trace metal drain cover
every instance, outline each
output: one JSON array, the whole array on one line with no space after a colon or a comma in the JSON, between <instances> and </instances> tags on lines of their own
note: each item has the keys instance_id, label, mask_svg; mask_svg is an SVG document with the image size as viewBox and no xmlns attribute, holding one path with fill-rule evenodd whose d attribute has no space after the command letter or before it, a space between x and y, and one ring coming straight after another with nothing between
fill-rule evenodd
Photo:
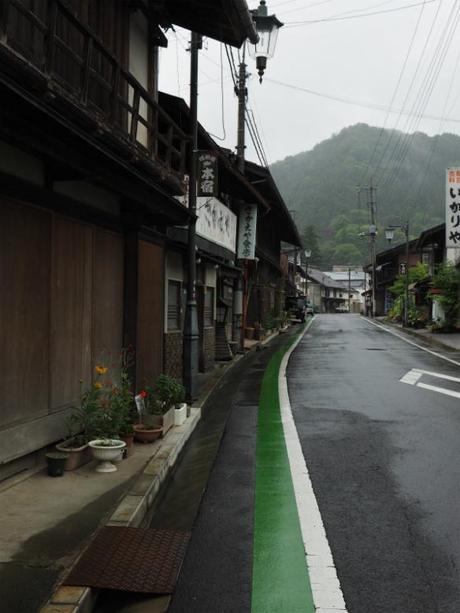
<instances>
[{"instance_id":1,"label":"metal drain cover","mask_svg":"<svg viewBox=\"0 0 460 613\"><path fill-rule=\"evenodd\" d=\"M172 594L184 557L190 533L170 530L146 529L107 526L101 529L66 579L64 584L143 593L160 594Z\"/></svg>"}]
</instances>

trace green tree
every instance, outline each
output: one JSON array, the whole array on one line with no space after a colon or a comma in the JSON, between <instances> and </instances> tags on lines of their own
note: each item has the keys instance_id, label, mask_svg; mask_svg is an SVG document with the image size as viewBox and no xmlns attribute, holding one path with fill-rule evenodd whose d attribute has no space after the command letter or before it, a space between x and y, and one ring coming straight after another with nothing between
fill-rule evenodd
<instances>
[{"instance_id":1,"label":"green tree","mask_svg":"<svg viewBox=\"0 0 460 613\"><path fill-rule=\"evenodd\" d=\"M460 274L453 263L448 262L439 265L436 269L433 278L433 286L441 290L442 294L432 294L432 299L437 301L442 305L445 316L445 325L449 328L455 327L458 320L459 304Z\"/></svg>"}]
</instances>

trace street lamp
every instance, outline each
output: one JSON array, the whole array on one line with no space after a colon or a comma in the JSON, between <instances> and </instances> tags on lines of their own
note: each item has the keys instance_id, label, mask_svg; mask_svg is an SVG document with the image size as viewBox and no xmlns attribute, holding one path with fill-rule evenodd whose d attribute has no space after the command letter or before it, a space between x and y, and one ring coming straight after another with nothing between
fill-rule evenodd
<instances>
[{"instance_id":1,"label":"street lamp","mask_svg":"<svg viewBox=\"0 0 460 613\"><path fill-rule=\"evenodd\" d=\"M265 0L261 0L259 7L251 12L259 39L258 43L249 46L249 55L256 60L256 65L259 76L259 82L261 83L267 63L267 59L272 58L274 54L279 29L283 24L277 19L275 15L268 15L268 10Z\"/></svg>"},{"instance_id":2,"label":"street lamp","mask_svg":"<svg viewBox=\"0 0 460 613\"><path fill-rule=\"evenodd\" d=\"M279 28L283 25L273 14L269 16L265 0L261 0L258 8L251 11L252 16L259 39L258 43L253 47L249 44L249 55L256 59L256 64L260 83L267 64L267 59L273 57ZM237 155L237 168L243 175L245 170L245 137L246 103L247 92L246 83L248 75L246 71L245 56L246 44L242 54L242 60L239 65L238 85L234 88L238 98L238 118L236 151ZM243 259L240 266L243 270L242 288L238 281L234 291L235 299L242 295L240 345L244 352L244 338L249 297L249 272L247 260ZM236 330L236 324L233 329Z\"/></svg>"},{"instance_id":3,"label":"street lamp","mask_svg":"<svg viewBox=\"0 0 460 613\"><path fill-rule=\"evenodd\" d=\"M406 247L405 279L405 292L404 303L403 326L407 328L408 322L409 294L409 220L406 223L398 225L389 225L385 230L385 236L387 240L391 243L394 237L394 229L402 229L405 235Z\"/></svg>"}]
</instances>

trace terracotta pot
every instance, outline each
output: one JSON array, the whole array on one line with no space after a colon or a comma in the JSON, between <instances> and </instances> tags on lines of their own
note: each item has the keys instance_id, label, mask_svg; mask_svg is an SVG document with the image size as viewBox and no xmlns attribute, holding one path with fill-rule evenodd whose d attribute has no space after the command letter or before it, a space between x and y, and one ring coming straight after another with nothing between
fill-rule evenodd
<instances>
[{"instance_id":1,"label":"terracotta pot","mask_svg":"<svg viewBox=\"0 0 460 613\"><path fill-rule=\"evenodd\" d=\"M150 443L155 441L161 436L163 429L162 427L156 427L150 428L143 424L134 424L134 437L136 441L144 443Z\"/></svg>"},{"instance_id":2,"label":"terracotta pot","mask_svg":"<svg viewBox=\"0 0 460 613\"><path fill-rule=\"evenodd\" d=\"M61 442L56 445L56 449L61 452L66 453L68 456L64 469L66 471L72 471L91 461L92 455L88 443L79 447L70 447L71 439Z\"/></svg>"},{"instance_id":3,"label":"terracotta pot","mask_svg":"<svg viewBox=\"0 0 460 613\"><path fill-rule=\"evenodd\" d=\"M126 447L123 451L124 454L123 457L129 457L132 453L133 449L134 437L134 432L131 434L124 434L119 436L120 440L124 441L126 443Z\"/></svg>"}]
</instances>

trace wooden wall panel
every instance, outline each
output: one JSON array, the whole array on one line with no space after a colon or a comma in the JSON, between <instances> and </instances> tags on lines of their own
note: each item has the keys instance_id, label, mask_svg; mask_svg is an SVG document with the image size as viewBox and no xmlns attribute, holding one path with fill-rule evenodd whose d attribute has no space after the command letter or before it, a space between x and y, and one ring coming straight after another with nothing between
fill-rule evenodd
<instances>
[{"instance_id":1,"label":"wooden wall panel","mask_svg":"<svg viewBox=\"0 0 460 613\"><path fill-rule=\"evenodd\" d=\"M122 346L123 324L123 288L124 246L122 236L104 230L95 230L95 252L93 286L93 365L100 363L107 365L118 365Z\"/></svg>"},{"instance_id":2,"label":"wooden wall panel","mask_svg":"<svg viewBox=\"0 0 460 613\"><path fill-rule=\"evenodd\" d=\"M49 275L51 214L16 204L11 204L1 201L0 207L0 429L12 424L46 415L48 408L48 383L49 354L48 347L49 321Z\"/></svg>"},{"instance_id":3,"label":"wooden wall panel","mask_svg":"<svg viewBox=\"0 0 460 613\"><path fill-rule=\"evenodd\" d=\"M154 379L162 372L163 364L163 331L164 303L163 299L164 283L164 248L144 241L139 241L138 258L138 318L136 362L137 360L136 382L137 390L145 385L153 383Z\"/></svg>"},{"instance_id":4,"label":"wooden wall panel","mask_svg":"<svg viewBox=\"0 0 460 613\"><path fill-rule=\"evenodd\" d=\"M53 258L51 292L51 410L55 410L71 403L77 402L80 394L80 380L87 384L91 379L91 326L93 231L91 227L62 218L56 217L53 230Z\"/></svg>"}]
</instances>

